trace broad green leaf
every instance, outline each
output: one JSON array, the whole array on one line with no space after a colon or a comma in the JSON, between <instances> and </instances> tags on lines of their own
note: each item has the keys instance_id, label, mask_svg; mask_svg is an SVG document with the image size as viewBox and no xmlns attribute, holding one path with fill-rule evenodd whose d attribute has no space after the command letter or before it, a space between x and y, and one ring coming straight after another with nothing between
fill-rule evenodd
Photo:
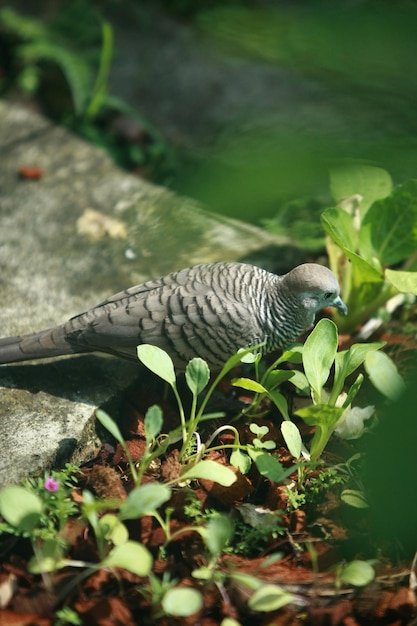
<instances>
[{"instance_id":1,"label":"broad green leaf","mask_svg":"<svg viewBox=\"0 0 417 626\"><path fill-rule=\"evenodd\" d=\"M229 486L236 481L236 475L231 469L212 460L202 460L181 474L181 481L196 479L205 479L213 481L224 486Z\"/></svg>"},{"instance_id":2,"label":"broad green leaf","mask_svg":"<svg viewBox=\"0 0 417 626\"><path fill-rule=\"evenodd\" d=\"M132 519L151 514L163 504L168 501L171 495L170 489L161 483L153 482L134 488L129 494L127 500L124 501L120 509L120 515L121 519Z\"/></svg>"},{"instance_id":3,"label":"broad green leaf","mask_svg":"<svg viewBox=\"0 0 417 626\"><path fill-rule=\"evenodd\" d=\"M321 222L325 231L331 238L342 250L347 251L355 252L357 245L357 235L354 228L352 217L344 210L341 207L327 208L321 215Z\"/></svg>"},{"instance_id":4,"label":"broad green leaf","mask_svg":"<svg viewBox=\"0 0 417 626\"><path fill-rule=\"evenodd\" d=\"M385 396L392 400L398 399L405 390L405 384L403 379L399 373L396 366L385 352L369 352L365 359L365 369L373 385Z\"/></svg>"},{"instance_id":5,"label":"broad green leaf","mask_svg":"<svg viewBox=\"0 0 417 626\"><path fill-rule=\"evenodd\" d=\"M151 405L146 412L144 421L144 425L147 443L153 441L160 433L162 428L163 422L163 416L161 408L157 405Z\"/></svg>"},{"instance_id":6,"label":"broad green leaf","mask_svg":"<svg viewBox=\"0 0 417 626\"><path fill-rule=\"evenodd\" d=\"M174 367L171 357L165 351L158 347L148 344L142 344L137 347L137 355L141 362L150 370L172 386L176 384L176 379Z\"/></svg>"},{"instance_id":7,"label":"broad green leaf","mask_svg":"<svg viewBox=\"0 0 417 626\"><path fill-rule=\"evenodd\" d=\"M291 379L294 375L294 371L290 370L281 370L275 369L269 373L267 377L263 380L263 384L268 391L269 391L277 387L283 383Z\"/></svg>"},{"instance_id":8,"label":"broad green leaf","mask_svg":"<svg viewBox=\"0 0 417 626\"><path fill-rule=\"evenodd\" d=\"M372 582L375 576L375 572L372 566L364 561L356 560L347 564L343 569L340 578L342 582L356 586L365 586Z\"/></svg>"},{"instance_id":9,"label":"broad green leaf","mask_svg":"<svg viewBox=\"0 0 417 626\"><path fill-rule=\"evenodd\" d=\"M353 344L348 350L337 352L335 359L335 380L338 384L341 377L341 384L343 387L344 380L360 366L364 361L368 353L375 351L381 348L385 345L385 342L373 342L375 343L359 344Z\"/></svg>"},{"instance_id":10,"label":"broad green leaf","mask_svg":"<svg viewBox=\"0 0 417 626\"><path fill-rule=\"evenodd\" d=\"M408 293L412 294L417 295L417 272L404 271L400 271L387 269L385 272L385 276L388 281L399 291L403 293Z\"/></svg>"},{"instance_id":11,"label":"broad green leaf","mask_svg":"<svg viewBox=\"0 0 417 626\"><path fill-rule=\"evenodd\" d=\"M350 260L352 264L352 271L364 282L383 282L383 277L379 263L371 244L367 242L366 250L362 250L362 256L359 256L356 251L358 246L357 237L353 225L353 219L341 207L327 209L321 216L321 222L325 231L333 241L344 253ZM361 237L364 229L362 226L358 236Z\"/></svg>"},{"instance_id":12,"label":"broad green leaf","mask_svg":"<svg viewBox=\"0 0 417 626\"><path fill-rule=\"evenodd\" d=\"M275 362L275 366L281 363L285 362L289 362L298 364L302 362L302 344L294 344L285 350L282 354Z\"/></svg>"},{"instance_id":13,"label":"broad green leaf","mask_svg":"<svg viewBox=\"0 0 417 626\"><path fill-rule=\"evenodd\" d=\"M31 531L38 526L43 510L43 504L41 498L31 491L20 486L11 485L5 487L0 490L0 513L8 523L20 532Z\"/></svg>"},{"instance_id":14,"label":"broad green leaf","mask_svg":"<svg viewBox=\"0 0 417 626\"><path fill-rule=\"evenodd\" d=\"M288 411L288 404L287 400L283 394L276 390L271 390L273 391L268 391L267 395L272 401L278 409L286 421L290 419ZM308 390L308 384L307 387Z\"/></svg>"},{"instance_id":15,"label":"broad green leaf","mask_svg":"<svg viewBox=\"0 0 417 626\"><path fill-rule=\"evenodd\" d=\"M265 584L255 591L248 601L248 605L252 611L267 612L275 611L288 604L294 600L294 596L276 584Z\"/></svg>"},{"instance_id":16,"label":"broad green leaf","mask_svg":"<svg viewBox=\"0 0 417 626\"><path fill-rule=\"evenodd\" d=\"M363 198L360 205L360 213L363 216L369 207L374 201L384 198L390 194L392 190L392 181L390 176L387 171L381 168L361 163L353 163L330 169L330 189L333 199L337 203L343 199L356 194L360 194Z\"/></svg>"},{"instance_id":17,"label":"broad green leaf","mask_svg":"<svg viewBox=\"0 0 417 626\"><path fill-rule=\"evenodd\" d=\"M350 489L344 489L341 494L341 500L350 506L357 508L369 508L369 506L365 499L364 495L361 491Z\"/></svg>"},{"instance_id":18,"label":"broad green leaf","mask_svg":"<svg viewBox=\"0 0 417 626\"><path fill-rule=\"evenodd\" d=\"M108 541L111 541L115 545L119 545L126 542L129 538L129 534L127 528L120 520L115 514L107 513L100 517L98 523L104 538Z\"/></svg>"},{"instance_id":19,"label":"broad green leaf","mask_svg":"<svg viewBox=\"0 0 417 626\"><path fill-rule=\"evenodd\" d=\"M210 376L210 371L206 361L198 357L191 360L187 365L185 373L186 382L193 395L197 396L207 386Z\"/></svg>"},{"instance_id":20,"label":"broad green leaf","mask_svg":"<svg viewBox=\"0 0 417 626\"><path fill-rule=\"evenodd\" d=\"M331 428L336 425L338 421L344 412L344 408L340 407L334 407L324 404L317 405L313 405L299 409L295 413L305 421L309 426L324 426L327 428Z\"/></svg>"},{"instance_id":21,"label":"broad green leaf","mask_svg":"<svg viewBox=\"0 0 417 626\"><path fill-rule=\"evenodd\" d=\"M223 551L226 547L233 536L234 526L229 516L225 515L219 515L209 519L206 526L205 543L212 556L220 556Z\"/></svg>"},{"instance_id":22,"label":"broad green leaf","mask_svg":"<svg viewBox=\"0 0 417 626\"><path fill-rule=\"evenodd\" d=\"M379 260L383 266L395 264L405 259L417 249L417 180L410 180L395 188L390 196L384 199L374 202L367 212L362 223L365 234L369 238Z\"/></svg>"},{"instance_id":23,"label":"broad green leaf","mask_svg":"<svg viewBox=\"0 0 417 626\"><path fill-rule=\"evenodd\" d=\"M125 446L125 441L117 424L106 412L101 409L97 409L95 414L97 418L102 425L114 438L119 443Z\"/></svg>"},{"instance_id":24,"label":"broad green leaf","mask_svg":"<svg viewBox=\"0 0 417 626\"><path fill-rule=\"evenodd\" d=\"M123 568L140 576L146 576L150 574L153 563L152 557L149 551L141 544L130 540L125 543L118 545L110 551L108 555L102 562L102 567L116 567Z\"/></svg>"},{"instance_id":25,"label":"broad green leaf","mask_svg":"<svg viewBox=\"0 0 417 626\"><path fill-rule=\"evenodd\" d=\"M321 404L323 405L314 405L300 409L296 413L309 425L317 426L311 443L310 450L311 460L315 461L319 458L345 409Z\"/></svg>"},{"instance_id":26,"label":"broad green leaf","mask_svg":"<svg viewBox=\"0 0 417 626\"><path fill-rule=\"evenodd\" d=\"M294 468L289 468L289 470L285 470L282 465L275 456L261 450L248 448L248 453L255 463L259 473L274 482L279 482L285 479L288 475L294 471Z\"/></svg>"},{"instance_id":27,"label":"broad green leaf","mask_svg":"<svg viewBox=\"0 0 417 626\"><path fill-rule=\"evenodd\" d=\"M284 421L281 425L281 431L286 444L290 452L294 458L299 458L301 454L302 445L302 441L299 429L297 427L293 422L289 421Z\"/></svg>"},{"instance_id":28,"label":"broad green leaf","mask_svg":"<svg viewBox=\"0 0 417 626\"><path fill-rule=\"evenodd\" d=\"M314 393L313 394L316 402L320 402L321 394L323 388L329 376L331 367L334 361L337 350L338 337L336 325L330 320L325 318L320 320L307 339L304 345L303 352L303 363L305 374Z\"/></svg>"},{"instance_id":29,"label":"broad green leaf","mask_svg":"<svg viewBox=\"0 0 417 626\"><path fill-rule=\"evenodd\" d=\"M242 388L246 390L251 391L258 393L264 393L267 391L264 386L257 382L251 379L245 378L232 379L232 385L238 387Z\"/></svg>"},{"instance_id":30,"label":"broad green leaf","mask_svg":"<svg viewBox=\"0 0 417 626\"><path fill-rule=\"evenodd\" d=\"M239 470L242 474L246 474L249 470L252 464L250 459L248 455L243 452L239 449L235 449L232 453L230 457L230 463Z\"/></svg>"},{"instance_id":31,"label":"broad green leaf","mask_svg":"<svg viewBox=\"0 0 417 626\"><path fill-rule=\"evenodd\" d=\"M203 605L203 597L199 591L190 587L174 587L165 593L162 600L162 608L166 614L181 617L189 616L200 611Z\"/></svg>"},{"instance_id":32,"label":"broad green leaf","mask_svg":"<svg viewBox=\"0 0 417 626\"><path fill-rule=\"evenodd\" d=\"M303 392L303 394L308 396L310 392L310 389L308 381L304 373L296 370L293 377L291 377L290 381L296 388L302 392Z\"/></svg>"}]
</instances>

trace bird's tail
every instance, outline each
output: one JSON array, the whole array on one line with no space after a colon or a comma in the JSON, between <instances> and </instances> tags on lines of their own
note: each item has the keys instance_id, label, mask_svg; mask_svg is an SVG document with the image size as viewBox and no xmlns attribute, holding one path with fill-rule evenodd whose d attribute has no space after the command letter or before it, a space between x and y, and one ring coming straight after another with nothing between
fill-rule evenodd
<instances>
[{"instance_id":1,"label":"bird's tail","mask_svg":"<svg viewBox=\"0 0 417 626\"><path fill-rule=\"evenodd\" d=\"M63 326L59 326L54 328L48 329L32 334L2 338L0 340L0 364L10 363L35 359L45 358L74 353L74 350L66 340Z\"/></svg>"}]
</instances>

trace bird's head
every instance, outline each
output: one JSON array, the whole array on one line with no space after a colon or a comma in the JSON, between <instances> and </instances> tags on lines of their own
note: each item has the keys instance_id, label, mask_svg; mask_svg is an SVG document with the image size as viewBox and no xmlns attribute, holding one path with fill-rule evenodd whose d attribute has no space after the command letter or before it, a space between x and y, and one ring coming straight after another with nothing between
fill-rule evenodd
<instances>
[{"instance_id":1,"label":"bird's head","mask_svg":"<svg viewBox=\"0 0 417 626\"><path fill-rule=\"evenodd\" d=\"M298 266L283 276L283 281L286 287L289 291L313 317L318 312L324 308L329 307L334 307L338 309L346 316L348 312L348 308L340 296L340 288L336 277L331 270L321 265L309 263L305 263Z\"/></svg>"}]
</instances>

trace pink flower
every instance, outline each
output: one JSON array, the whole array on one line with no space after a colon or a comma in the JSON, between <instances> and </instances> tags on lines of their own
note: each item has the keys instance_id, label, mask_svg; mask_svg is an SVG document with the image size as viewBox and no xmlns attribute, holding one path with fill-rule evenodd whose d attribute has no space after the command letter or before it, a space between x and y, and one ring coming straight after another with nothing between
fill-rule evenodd
<instances>
[{"instance_id":1,"label":"pink flower","mask_svg":"<svg viewBox=\"0 0 417 626\"><path fill-rule=\"evenodd\" d=\"M51 476L46 479L44 483L44 487L47 491L54 492L58 491L59 487L59 482Z\"/></svg>"}]
</instances>

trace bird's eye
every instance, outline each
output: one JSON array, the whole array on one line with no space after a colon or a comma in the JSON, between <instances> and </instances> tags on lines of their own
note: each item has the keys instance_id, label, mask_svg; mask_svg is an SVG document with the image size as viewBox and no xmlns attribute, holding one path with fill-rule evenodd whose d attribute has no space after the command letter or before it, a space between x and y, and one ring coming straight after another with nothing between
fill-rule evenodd
<instances>
[{"instance_id":1,"label":"bird's eye","mask_svg":"<svg viewBox=\"0 0 417 626\"><path fill-rule=\"evenodd\" d=\"M333 292L325 292L324 294L324 298L325 300L329 300L334 295Z\"/></svg>"}]
</instances>

